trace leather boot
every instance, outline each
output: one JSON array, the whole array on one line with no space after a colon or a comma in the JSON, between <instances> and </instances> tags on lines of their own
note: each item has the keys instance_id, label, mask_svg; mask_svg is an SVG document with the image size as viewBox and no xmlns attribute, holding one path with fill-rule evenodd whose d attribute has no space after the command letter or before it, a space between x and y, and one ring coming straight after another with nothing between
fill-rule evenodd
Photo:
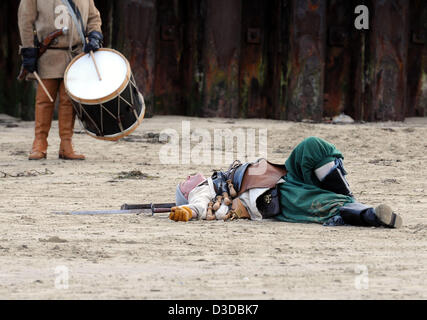
<instances>
[{"instance_id":1,"label":"leather boot","mask_svg":"<svg viewBox=\"0 0 427 320\"><path fill-rule=\"evenodd\" d=\"M398 228L402 227L402 220L401 216L394 212L389 206L385 205L381 205L375 208L356 202L344 205L346 206L340 207L340 214L343 219L345 224L356 226L370 226L375 227Z\"/></svg>"},{"instance_id":2,"label":"leather boot","mask_svg":"<svg viewBox=\"0 0 427 320\"><path fill-rule=\"evenodd\" d=\"M347 181L345 177L347 174L343 167L343 163L341 159L335 159L335 166L323 180L321 181L320 186L321 188L335 193L340 194L351 197L354 197L350 189L349 183Z\"/></svg>"},{"instance_id":3,"label":"leather boot","mask_svg":"<svg viewBox=\"0 0 427 320\"><path fill-rule=\"evenodd\" d=\"M75 112L70 99L66 93L64 84L63 80L60 85L60 103L58 111L58 117L59 135L61 140L59 152L59 158L66 160L85 160L85 155L75 154L72 143L72 139L74 131L75 117Z\"/></svg>"},{"instance_id":4,"label":"leather boot","mask_svg":"<svg viewBox=\"0 0 427 320\"><path fill-rule=\"evenodd\" d=\"M54 108L54 103L51 102L49 98L41 87L40 84L37 89L36 97L35 116L35 138L33 143L32 150L29 156L29 160L41 160L47 158L47 154L48 142L47 140L51 126L53 116ZM56 97L58 89L59 84L58 80L54 79L44 79L43 82L52 97Z\"/></svg>"}]
</instances>

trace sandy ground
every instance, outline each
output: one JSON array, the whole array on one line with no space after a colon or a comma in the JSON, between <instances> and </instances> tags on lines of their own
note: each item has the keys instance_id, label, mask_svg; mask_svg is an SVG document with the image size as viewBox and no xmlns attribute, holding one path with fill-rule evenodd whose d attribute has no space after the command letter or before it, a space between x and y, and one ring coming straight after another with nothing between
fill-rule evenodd
<instances>
[{"instance_id":1,"label":"sandy ground","mask_svg":"<svg viewBox=\"0 0 427 320\"><path fill-rule=\"evenodd\" d=\"M115 143L99 141L81 133L75 135L75 148L87 156L86 162L67 162L56 159L59 141L56 121L51 131L48 159L40 162L29 162L27 157L33 138L33 122L17 122L2 114L0 125L0 299L427 299L427 119L409 119L404 123L386 123L341 125L298 123L263 120L240 120L161 117L146 119L130 138ZM283 163L294 146L308 136L318 136L333 142L344 154L349 181L358 201L375 205L386 202L404 217L404 228L397 230L350 227L324 227L320 225L292 224L270 221L203 222L177 223L168 220L164 214L153 217L146 215L85 216L57 215L55 211L95 209L119 209L123 203L163 202L174 201L175 185L191 173L201 172L208 176L215 165L159 165L159 151L165 144L156 143L156 135L166 128L181 129L181 120L190 121L192 129L201 128L268 129L268 156L270 161ZM123 179L123 174L135 170L147 175L141 179Z\"/></svg>"}]
</instances>

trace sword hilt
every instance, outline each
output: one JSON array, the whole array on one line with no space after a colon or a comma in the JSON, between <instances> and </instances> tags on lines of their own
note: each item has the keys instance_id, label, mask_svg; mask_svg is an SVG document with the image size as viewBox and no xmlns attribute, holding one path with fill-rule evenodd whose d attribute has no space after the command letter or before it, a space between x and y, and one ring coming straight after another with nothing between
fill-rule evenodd
<instances>
[{"instance_id":1,"label":"sword hilt","mask_svg":"<svg viewBox=\"0 0 427 320\"><path fill-rule=\"evenodd\" d=\"M156 204L153 203L149 204L124 204L121 206L121 210L145 210L150 209L153 215L156 213L163 213L170 212L171 208L176 206L176 204L174 203L166 203Z\"/></svg>"}]
</instances>

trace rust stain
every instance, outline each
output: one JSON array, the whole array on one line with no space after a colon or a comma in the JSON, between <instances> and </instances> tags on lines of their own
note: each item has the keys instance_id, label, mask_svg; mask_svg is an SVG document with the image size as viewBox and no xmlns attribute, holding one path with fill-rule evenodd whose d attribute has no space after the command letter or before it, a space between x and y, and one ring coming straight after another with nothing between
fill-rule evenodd
<instances>
[{"instance_id":1,"label":"rust stain","mask_svg":"<svg viewBox=\"0 0 427 320\"><path fill-rule=\"evenodd\" d=\"M310 1L309 4L309 8L311 11L315 11L319 9L320 6L319 1Z\"/></svg>"}]
</instances>

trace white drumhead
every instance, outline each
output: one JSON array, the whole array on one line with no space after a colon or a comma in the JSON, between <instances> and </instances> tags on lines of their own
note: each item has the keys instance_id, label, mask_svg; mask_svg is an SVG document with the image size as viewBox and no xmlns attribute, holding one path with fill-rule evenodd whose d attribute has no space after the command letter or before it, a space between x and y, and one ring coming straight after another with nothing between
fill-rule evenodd
<instances>
[{"instance_id":1,"label":"white drumhead","mask_svg":"<svg viewBox=\"0 0 427 320\"><path fill-rule=\"evenodd\" d=\"M93 61L90 54L83 55L70 65L65 75L65 82L68 93L82 102L101 100L106 97L110 96L115 93L121 88L123 88L123 84L128 81L128 74L129 68L127 60L121 55L110 49L102 49L94 53L94 55L102 80L100 81Z\"/></svg>"}]
</instances>

